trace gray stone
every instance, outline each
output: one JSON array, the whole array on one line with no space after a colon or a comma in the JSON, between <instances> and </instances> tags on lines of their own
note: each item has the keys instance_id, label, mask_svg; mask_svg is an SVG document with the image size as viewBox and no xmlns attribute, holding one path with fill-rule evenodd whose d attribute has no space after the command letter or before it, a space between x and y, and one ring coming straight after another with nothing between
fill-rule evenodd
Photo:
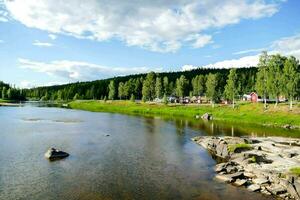
<instances>
[{"instance_id":1,"label":"gray stone","mask_svg":"<svg viewBox=\"0 0 300 200\"><path fill-rule=\"evenodd\" d=\"M217 179L224 182L229 183L233 182L233 178L227 175L222 175L218 174L214 177Z\"/></svg>"},{"instance_id":2,"label":"gray stone","mask_svg":"<svg viewBox=\"0 0 300 200\"><path fill-rule=\"evenodd\" d=\"M50 160L52 160L61 159L69 156L69 154L63 151L58 150L54 148L50 148L45 154L46 155L44 156Z\"/></svg>"},{"instance_id":3,"label":"gray stone","mask_svg":"<svg viewBox=\"0 0 300 200\"><path fill-rule=\"evenodd\" d=\"M265 178L256 178L252 180L254 182L252 183L259 184L260 185L269 183L269 180Z\"/></svg>"},{"instance_id":4,"label":"gray stone","mask_svg":"<svg viewBox=\"0 0 300 200\"><path fill-rule=\"evenodd\" d=\"M236 180L233 184L237 186L241 186L247 183L247 180L245 179L236 179Z\"/></svg>"},{"instance_id":5,"label":"gray stone","mask_svg":"<svg viewBox=\"0 0 300 200\"><path fill-rule=\"evenodd\" d=\"M253 192L259 191L261 189L260 185L256 184L253 184L249 186L248 185L247 189Z\"/></svg>"},{"instance_id":6,"label":"gray stone","mask_svg":"<svg viewBox=\"0 0 300 200\"><path fill-rule=\"evenodd\" d=\"M267 186L266 189L271 193L274 195L277 195L282 194L287 192L287 189L280 185L270 185L272 186Z\"/></svg>"},{"instance_id":7,"label":"gray stone","mask_svg":"<svg viewBox=\"0 0 300 200\"><path fill-rule=\"evenodd\" d=\"M244 172L244 176L250 178L255 178L256 176L256 175L250 172Z\"/></svg>"}]
</instances>

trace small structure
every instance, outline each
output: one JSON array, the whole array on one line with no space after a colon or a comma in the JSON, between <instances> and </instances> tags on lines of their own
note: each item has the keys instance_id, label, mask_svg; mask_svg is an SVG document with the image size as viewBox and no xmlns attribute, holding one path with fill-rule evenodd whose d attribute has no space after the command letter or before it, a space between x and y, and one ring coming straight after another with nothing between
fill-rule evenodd
<instances>
[{"instance_id":1,"label":"small structure","mask_svg":"<svg viewBox=\"0 0 300 200\"><path fill-rule=\"evenodd\" d=\"M168 96L168 102L173 103L179 103L179 98L178 98L174 96L170 96L169 98Z\"/></svg>"},{"instance_id":2,"label":"small structure","mask_svg":"<svg viewBox=\"0 0 300 200\"><path fill-rule=\"evenodd\" d=\"M257 93L253 92L251 92L250 95L251 99L250 97L251 102L258 102L259 97L258 97Z\"/></svg>"}]
</instances>

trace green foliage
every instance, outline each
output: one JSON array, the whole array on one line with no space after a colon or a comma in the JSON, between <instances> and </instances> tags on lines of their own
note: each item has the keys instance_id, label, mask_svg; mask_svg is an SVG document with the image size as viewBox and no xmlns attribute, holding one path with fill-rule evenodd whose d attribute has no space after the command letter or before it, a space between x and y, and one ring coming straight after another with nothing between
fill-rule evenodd
<instances>
[{"instance_id":1,"label":"green foliage","mask_svg":"<svg viewBox=\"0 0 300 200\"><path fill-rule=\"evenodd\" d=\"M237 81L237 76L236 69L231 69L229 74L228 76L227 83L225 87L225 97L228 99L232 100L233 106L234 107L235 100L235 96L238 94Z\"/></svg>"},{"instance_id":2,"label":"green foliage","mask_svg":"<svg viewBox=\"0 0 300 200\"><path fill-rule=\"evenodd\" d=\"M176 80L176 95L179 97L185 97L183 96L187 95L187 91L188 81L184 75L181 75L179 79Z\"/></svg>"},{"instance_id":3,"label":"green foliage","mask_svg":"<svg viewBox=\"0 0 300 200\"><path fill-rule=\"evenodd\" d=\"M290 170L290 174L291 173L297 176L300 176L300 167L292 167L294 168L290 168L289 172Z\"/></svg>"},{"instance_id":4,"label":"green foliage","mask_svg":"<svg viewBox=\"0 0 300 200\"><path fill-rule=\"evenodd\" d=\"M207 78L206 87L206 95L210 100L212 104L218 99L218 96L216 88L217 86L217 76L214 74L209 74Z\"/></svg>"},{"instance_id":5,"label":"green foliage","mask_svg":"<svg viewBox=\"0 0 300 200\"><path fill-rule=\"evenodd\" d=\"M155 88L156 98L160 98L159 99L162 97L163 91L161 79L162 78L158 77L156 79Z\"/></svg>"},{"instance_id":6,"label":"green foliage","mask_svg":"<svg viewBox=\"0 0 300 200\"><path fill-rule=\"evenodd\" d=\"M108 87L109 92L108 97L109 99L114 100L114 99L116 95L116 88L115 81L113 80L111 80Z\"/></svg>"},{"instance_id":7,"label":"green foliage","mask_svg":"<svg viewBox=\"0 0 300 200\"><path fill-rule=\"evenodd\" d=\"M150 101L154 99L155 97L155 76L156 76L154 72L151 72L147 74L146 79L145 79L143 84L142 91L143 98L144 100L148 100Z\"/></svg>"},{"instance_id":8,"label":"green foliage","mask_svg":"<svg viewBox=\"0 0 300 200\"><path fill-rule=\"evenodd\" d=\"M252 146L249 144L244 143L241 143L237 144L232 144L228 145L228 152L234 153L238 151L239 150L248 150L252 149Z\"/></svg>"},{"instance_id":9,"label":"green foliage","mask_svg":"<svg viewBox=\"0 0 300 200\"><path fill-rule=\"evenodd\" d=\"M168 101L166 93L165 93L163 97L163 102L166 106L168 103Z\"/></svg>"},{"instance_id":10,"label":"green foliage","mask_svg":"<svg viewBox=\"0 0 300 200\"><path fill-rule=\"evenodd\" d=\"M131 94L130 100L131 102L135 102L135 98L134 94Z\"/></svg>"},{"instance_id":11,"label":"green foliage","mask_svg":"<svg viewBox=\"0 0 300 200\"><path fill-rule=\"evenodd\" d=\"M79 99L79 95L80 94L76 93L73 98L73 100L78 100Z\"/></svg>"}]
</instances>

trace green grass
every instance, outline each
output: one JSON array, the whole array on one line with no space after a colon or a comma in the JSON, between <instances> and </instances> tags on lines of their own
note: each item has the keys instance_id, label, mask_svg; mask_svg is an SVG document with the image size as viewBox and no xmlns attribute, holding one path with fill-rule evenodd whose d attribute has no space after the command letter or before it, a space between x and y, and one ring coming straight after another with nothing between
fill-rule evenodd
<instances>
[{"instance_id":1,"label":"green grass","mask_svg":"<svg viewBox=\"0 0 300 200\"><path fill-rule=\"evenodd\" d=\"M290 174L291 173L297 176L300 176L300 167L293 167L295 168L290 168L289 172L290 170Z\"/></svg>"},{"instance_id":2,"label":"green grass","mask_svg":"<svg viewBox=\"0 0 300 200\"><path fill-rule=\"evenodd\" d=\"M249 144L244 143L241 143L237 144L232 144L228 145L228 151L232 153L236 152L238 150L243 150L250 149L253 147Z\"/></svg>"},{"instance_id":3,"label":"green grass","mask_svg":"<svg viewBox=\"0 0 300 200\"><path fill-rule=\"evenodd\" d=\"M213 115L214 120L220 120L235 123L244 123L261 125L279 127L288 124L296 127L300 127L300 106L295 106L292 112L288 110L288 105L279 105L276 109L272 104L267 111L264 110L262 104L243 103L239 104L238 108L234 109L229 105L217 105L213 108L209 105L168 105L158 104L140 103L136 103L129 101L98 101L94 100L88 101L79 101L73 101L69 103L70 108L98 112L112 112L129 114L148 115L154 115L187 118L195 118L196 115L201 115L207 112Z\"/></svg>"}]
</instances>

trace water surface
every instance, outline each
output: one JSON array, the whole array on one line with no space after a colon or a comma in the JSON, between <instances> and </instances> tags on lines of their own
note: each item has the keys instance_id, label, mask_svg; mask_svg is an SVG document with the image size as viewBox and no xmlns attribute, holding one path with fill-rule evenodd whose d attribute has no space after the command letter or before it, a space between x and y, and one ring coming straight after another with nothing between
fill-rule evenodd
<instances>
[{"instance_id":1,"label":"water surface","mask_svg":"<svg viewBox=\"0 0 300 200\"><path fill-rule=\"evenodd\" d=\"M242 130L225 125L179 120L140 117L106 113L97 113L57 108L50 108L31 106L23 107L0 107L0 199L31 199L35 200L46 199L76 199L80 200L89 199L207 199L211 200L228 199L272 199L257 193L248 192L245 188L238 188L214 180L214 173L213 169L215 162L205 150L190 140L192 136L212 134L218 135L245 134ZM50 162L44 158L44 154L49 147L55 147L70 153L70 157L60 161Z\"/></svg>"}]
</instances>

